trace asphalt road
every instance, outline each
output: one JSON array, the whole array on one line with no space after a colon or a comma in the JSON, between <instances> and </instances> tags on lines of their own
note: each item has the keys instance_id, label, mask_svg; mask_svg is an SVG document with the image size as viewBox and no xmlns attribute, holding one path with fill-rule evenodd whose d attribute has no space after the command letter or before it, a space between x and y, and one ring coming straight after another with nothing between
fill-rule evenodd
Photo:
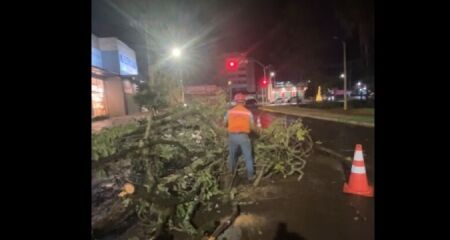
<instances>
[{"instance_id":1,"label":"asphalt road","mask_svg":"<svg viewBox=\"0 0 450 240\"><path fill-rule=\"evenodd\" d=\"M310 158L304 170L305 174L303 179L299 182L292 178L277 180L274 184L278 190L275 199L262 201L257 205L243 206L244 211L264 217L267 221L261 229L262 234L258 236L244 235L241 240L252 239L268 240L272 239L321 240L331 239L344 240L374 239L374 198L365 197L342 193L343 184L348 181L349 166L339 159L316 152ZM369 182L373 186L374 172L374 128L367 128L320 120L303 118L302 120L306 127L310 129L314 141L321 141L323 146L334 150L344 155L353 157L353 152L356 144L363 144L364 154ZM298 118L277 114L261 112L256 110L253 114L260 117L263 127L267 127L276 118L281 118L289 122ZM280 236L280 226L282 231L284 235Z\"/></svg>"}]
</instances>

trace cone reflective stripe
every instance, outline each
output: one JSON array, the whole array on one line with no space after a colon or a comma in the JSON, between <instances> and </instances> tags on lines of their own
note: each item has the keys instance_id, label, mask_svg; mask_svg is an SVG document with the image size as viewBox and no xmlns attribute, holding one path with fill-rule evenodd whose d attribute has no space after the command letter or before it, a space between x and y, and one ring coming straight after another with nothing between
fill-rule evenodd
<instances>
[{"instance_id":1,"label":"cone reflective stripe","mask_svg":"<svg viewBox=\"0 0 450 240\"><path fill-rule=\"evenodd\" d=\"M353 173L361 174L365 174L366 173L365 168L366 167L358 167L353 165L351 171Z\"/></svg>"},{"instance_id":2,"label":"cone reflective stripe","mask_svg":"<svg viewBox=\"0 0 450 240\"><path fill-rule=\"evenodd\" d=\"M363 154L362 149L360 150L355 150L354 159L354 161L364 161L363 158ZM358 143L357 147L359 145Z\"/></svg>"},{"instance_id":3,"label":"cone reflective stripe","mask_svg":"<svg viewBox=\"0 0 450 240\"><path fill-rule=\"evenodd\" d=\"M343 190L345 193L349 193L363 196L372 197L373 195L373 188L368 184L363 155L362 147L361 144L357 144L355 148L355 152L351 170L351 174L349 178L349 182L344 184Z\"/></svg>"}]
</instances>

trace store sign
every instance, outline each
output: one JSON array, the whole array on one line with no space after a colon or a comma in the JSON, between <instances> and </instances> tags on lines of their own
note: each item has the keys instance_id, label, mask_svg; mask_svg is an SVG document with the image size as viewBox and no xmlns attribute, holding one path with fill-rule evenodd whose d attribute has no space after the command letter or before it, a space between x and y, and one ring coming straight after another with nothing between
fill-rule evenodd
<instances>
[{"instance_id":1,"label":"store sign","mask_svg":"<svg viewBox=\"0 0 450 240\"><path fill-rule=\"evenodd\" d=\"M138 74L136 60L134 59L132 59L119 52L119 56L120 70L121 75L136 75Z\"/></svg>"},{"instance_id":2,"label":"store sign","mask_svg":"<svg viewBox=\"0 0 450 240\"><path fill-rule=\"evenodd\" d=\"M135 52L125 44L117 38L112 37L110 38L99 38L99 48L101 51L103 63L103 68L109 71L109 72L119 74L125 76L138 75L137 63L136 59Z\"/></svg>"}]
</instances>

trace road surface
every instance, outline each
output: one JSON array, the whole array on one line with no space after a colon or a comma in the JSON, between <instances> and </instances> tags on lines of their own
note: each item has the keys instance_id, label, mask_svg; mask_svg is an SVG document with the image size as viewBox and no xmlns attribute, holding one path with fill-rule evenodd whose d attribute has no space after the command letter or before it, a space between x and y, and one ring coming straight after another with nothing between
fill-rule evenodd
<instances>
[{"instance_id":1,"label":"road surface","mask_svg":"<svg viewBox=\"0 0 450 240\"><path fill-rule=\"evenodd\" d=\"M321 154L316 152L309 160L304 170L305 174L301 182L297 182L294 177L275 182L278 192L276 199L263 201L258 204L243 207L244 211L264 217L267 221L261 229L262 234L256 238L251 234L243 237L242 240L251 239L284 239L284 237L280 237L280 228L284 229L284 236L290 236L285 239L310 240L324 240L328 239L345 240L374 239L374 198L362 197L343 193L342 188L344 183L348 181L348 167L342 160ZM334 150L346 156L352 156L356 144L362 144L363 148L369 182L373 185L374 173L374 128L359 127L340 123L304 118L303 123L310 129L314 141L321 141L323 146ZM290 116L255 111L254 114L261 117L262 125L267 126L276 118L282 118L289 122L299 118Z\"/></svg>"}]
</instances>

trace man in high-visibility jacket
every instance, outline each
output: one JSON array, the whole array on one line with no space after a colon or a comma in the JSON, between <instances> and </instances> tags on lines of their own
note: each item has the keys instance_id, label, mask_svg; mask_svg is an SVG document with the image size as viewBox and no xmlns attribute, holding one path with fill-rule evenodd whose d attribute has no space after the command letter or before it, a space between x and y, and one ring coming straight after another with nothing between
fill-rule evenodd
<instances>
[{"instance_id":1,"label":"man in high-visibility jacket","mask_svg":"<svg viewBox=\"0 0 450 240\"><path fill-rule=\"evenodd\" d=\"M228 138L229 156L228 160L230 171L231 169L232 174L235 170L237 158L237 152L239 148L241 149L243 154L246 166L247 172L247 177L249 181L252 181L254 177L253 161L252 152L252 148L250 139L248 135L253 128L254 130L254 123L253 114L244 106L245 102L245 95L239 93L235 95L234 99L236 102L236 106L227 111L224 118L226 126L227 126L229 139Z\"/></svg>"}]
</instances>

